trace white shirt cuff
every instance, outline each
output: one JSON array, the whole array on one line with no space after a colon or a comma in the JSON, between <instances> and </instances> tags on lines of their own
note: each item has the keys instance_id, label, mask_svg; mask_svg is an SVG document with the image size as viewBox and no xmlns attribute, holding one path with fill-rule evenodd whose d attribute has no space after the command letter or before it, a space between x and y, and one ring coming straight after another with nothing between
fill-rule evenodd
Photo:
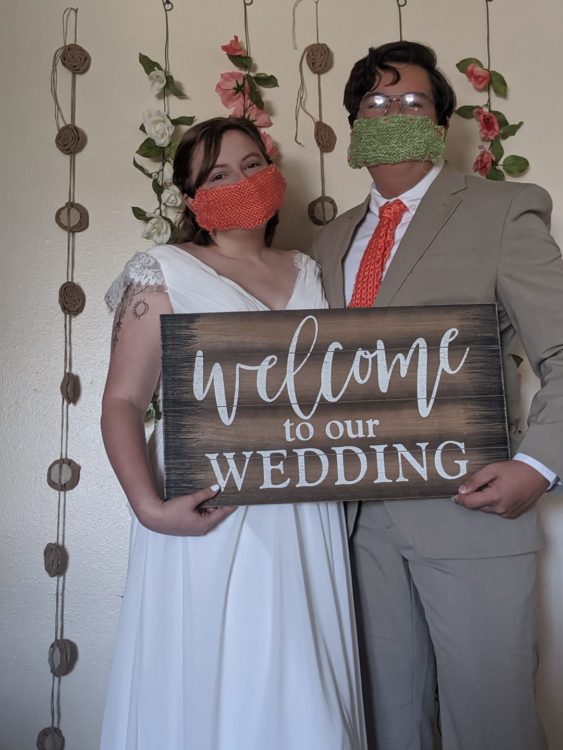
<instances>
[{"instance_id":1,"label":"white shirt cuff","mask_svg":"<svg viewBox=\"0 0 563 750\"><path fill-rule=\"evenodd\" d=\"M549 483L548 489L550 489L559 482L559 477L552 471L540 462L533 458L523 453L518 453L514 455L513 460L517 460L527 464L544 476Z\"/></svg>"}]
</instances>

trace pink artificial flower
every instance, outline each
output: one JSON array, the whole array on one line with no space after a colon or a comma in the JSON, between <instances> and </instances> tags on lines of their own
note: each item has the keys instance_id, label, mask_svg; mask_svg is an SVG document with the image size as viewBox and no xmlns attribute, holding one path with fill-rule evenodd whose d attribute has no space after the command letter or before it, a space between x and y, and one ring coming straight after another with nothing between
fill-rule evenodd
<instances>
[{"instance_id":1,"label":"pink artificial flower","mask_svg":"<svg viewBox=\"0 0 563 750\"><path fill-rule=\"evenodd\" d=\"M500 134L500 128L498 120L496 116L487 110L480 108L475 108L474 113L474 117L479 120L480 136L482 140L492 141Z\"/></svg>"},{"instance_id":2,"label":"pink artificial flower","mask_svg":"<svg viewBox=\"0 0 563 750\"><path fill-rule=\"evenodd\" d=\"M221 73L220 79L215 88L216 93L220 96L223 105L230 109L239 105L243 97L243 90L248 98L249 92L248 82L246 81L243 73L238 71Z\"/></svg>"},{"instance_id":3,"label":"pink artificial flower","mask_svg":"<svg viewBox=\"0 0 563 750\"><path fill-rule=\"evenodd\" d=\"M488 88L491 78L491 74L489 70L485 69L474 63L472 63L466 68L465 74L473 86L478 91L482 91Z\"/></svg>"},{"instance_id":4,"label":"pink artificial flower","mask_svg":"<svg viewBox=\"0 0 563 750\"><path fill-rule=\"evenodd\" d=\"M493 165L494 159L492 154L489 150L482 146L479 146L479 153L473 164L473 171L484 177Z\"/></svg>"},{"instance_id":5,"label":"pink artificial flower","mask_svg":"<svg viewBox=\"0 0 563 750\"><path fill-rule=\"evenodd\" d=\"M272 126L272 122L269 116L265 111L260 109L254 104L249 102L246 107L246 111L244 110L244 101L239 101L236 107L232 110L231 115L235 117L245 117L251 121L257 128L266 128Z\"/></svg>"},{"instance_id":6,"label":"pink artificial flower","mask_svg":"<svg viewBox=\"0 0 563 750\"><path fill-rule=\"evenodd\" d=\"M277 157L279 152L274 143L270 135L263 131L260 131L260 134L265 147L267 153L269 157L273 160Z\"/></svg>"},{"instance_id":7,"label":"pink artificial flower","mask_svg":"<svg viewBox=\"0 0 563 750\"><path fill-rule=\"evenodd\" d=\"M246 50L242 46L239 41L238 36L235 35L228 44L221 46L221 50L225 52L227 55L236 56L246 56Z\"/></svg>"}]
</instances>

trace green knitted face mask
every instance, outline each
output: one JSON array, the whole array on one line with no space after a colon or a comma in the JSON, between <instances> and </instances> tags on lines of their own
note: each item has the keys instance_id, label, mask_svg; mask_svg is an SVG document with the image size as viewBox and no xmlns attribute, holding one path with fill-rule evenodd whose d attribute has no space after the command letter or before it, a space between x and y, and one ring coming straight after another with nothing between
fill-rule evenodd
<instances>
[{"instance_id":1,"label":"green knitted face mask","mask_svg":"<svg viewBox=\"0 0 563 750\"><path fill-rule=\"evenodd\" d=\"M356 119L353 125L348 153L348 162L352 169L386 164L394 164L406 161L426 161L437 162L443 154L445 146L445 127L437 125L427 116L401 115L385 115L387 116Z\"/></svg>"}]
</instances>

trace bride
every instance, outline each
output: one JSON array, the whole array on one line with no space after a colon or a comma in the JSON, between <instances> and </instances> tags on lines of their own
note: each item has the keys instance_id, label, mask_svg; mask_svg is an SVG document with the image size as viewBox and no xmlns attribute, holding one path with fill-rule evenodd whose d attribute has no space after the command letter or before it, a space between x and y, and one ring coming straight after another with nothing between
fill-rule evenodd
<instances>
[{"instance_id":1,"label":"bride","mask_svg":"<svg viewBox=\"0 0 563 750\"><path fill-rule=\"evenodd\" d=\"M159 319L160 314L304 309L326 307L316 263L303 254L275 249L271 245L285 189L284 179L269 158L256 128L245 119L215 118L191 127L177 151L173 178L184 197L183 244L160 246L133 256L105 296L110 309L115 310L111 358L103 400L102 431L108 455L133 511L128 572L106 703L101 743L102 750L360 750L366 749L345 523L341 503L306 503L203 509L199 505L217 494L217 486L163 502L162 422L158 424L147 447L142 419L160 378L160 342Z\"/></svg>"}]
</instances>

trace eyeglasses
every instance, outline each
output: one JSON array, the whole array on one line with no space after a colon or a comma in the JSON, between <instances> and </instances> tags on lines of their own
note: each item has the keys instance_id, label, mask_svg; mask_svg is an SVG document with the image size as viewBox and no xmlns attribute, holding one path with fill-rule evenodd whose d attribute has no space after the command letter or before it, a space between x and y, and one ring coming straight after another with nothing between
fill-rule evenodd
<instances>
[{"instance_id":1,"label":"eyeglasses","mask_svg":"<svg viewBox=\"0 0 563 750\"><path fill-rule=\"evenodd\" d=\"M414 115L428 115L432 110L433 106L433 102L428 96L423 93L417 92L409 92L398 96L390 96L379 93L370 93L365 96L361 102L360 106L360 110L368 116L374 117L378 117L387 115L390 108L391 102L399 102L399 109L401 114Z\"/></svg>"}]
</instances>

